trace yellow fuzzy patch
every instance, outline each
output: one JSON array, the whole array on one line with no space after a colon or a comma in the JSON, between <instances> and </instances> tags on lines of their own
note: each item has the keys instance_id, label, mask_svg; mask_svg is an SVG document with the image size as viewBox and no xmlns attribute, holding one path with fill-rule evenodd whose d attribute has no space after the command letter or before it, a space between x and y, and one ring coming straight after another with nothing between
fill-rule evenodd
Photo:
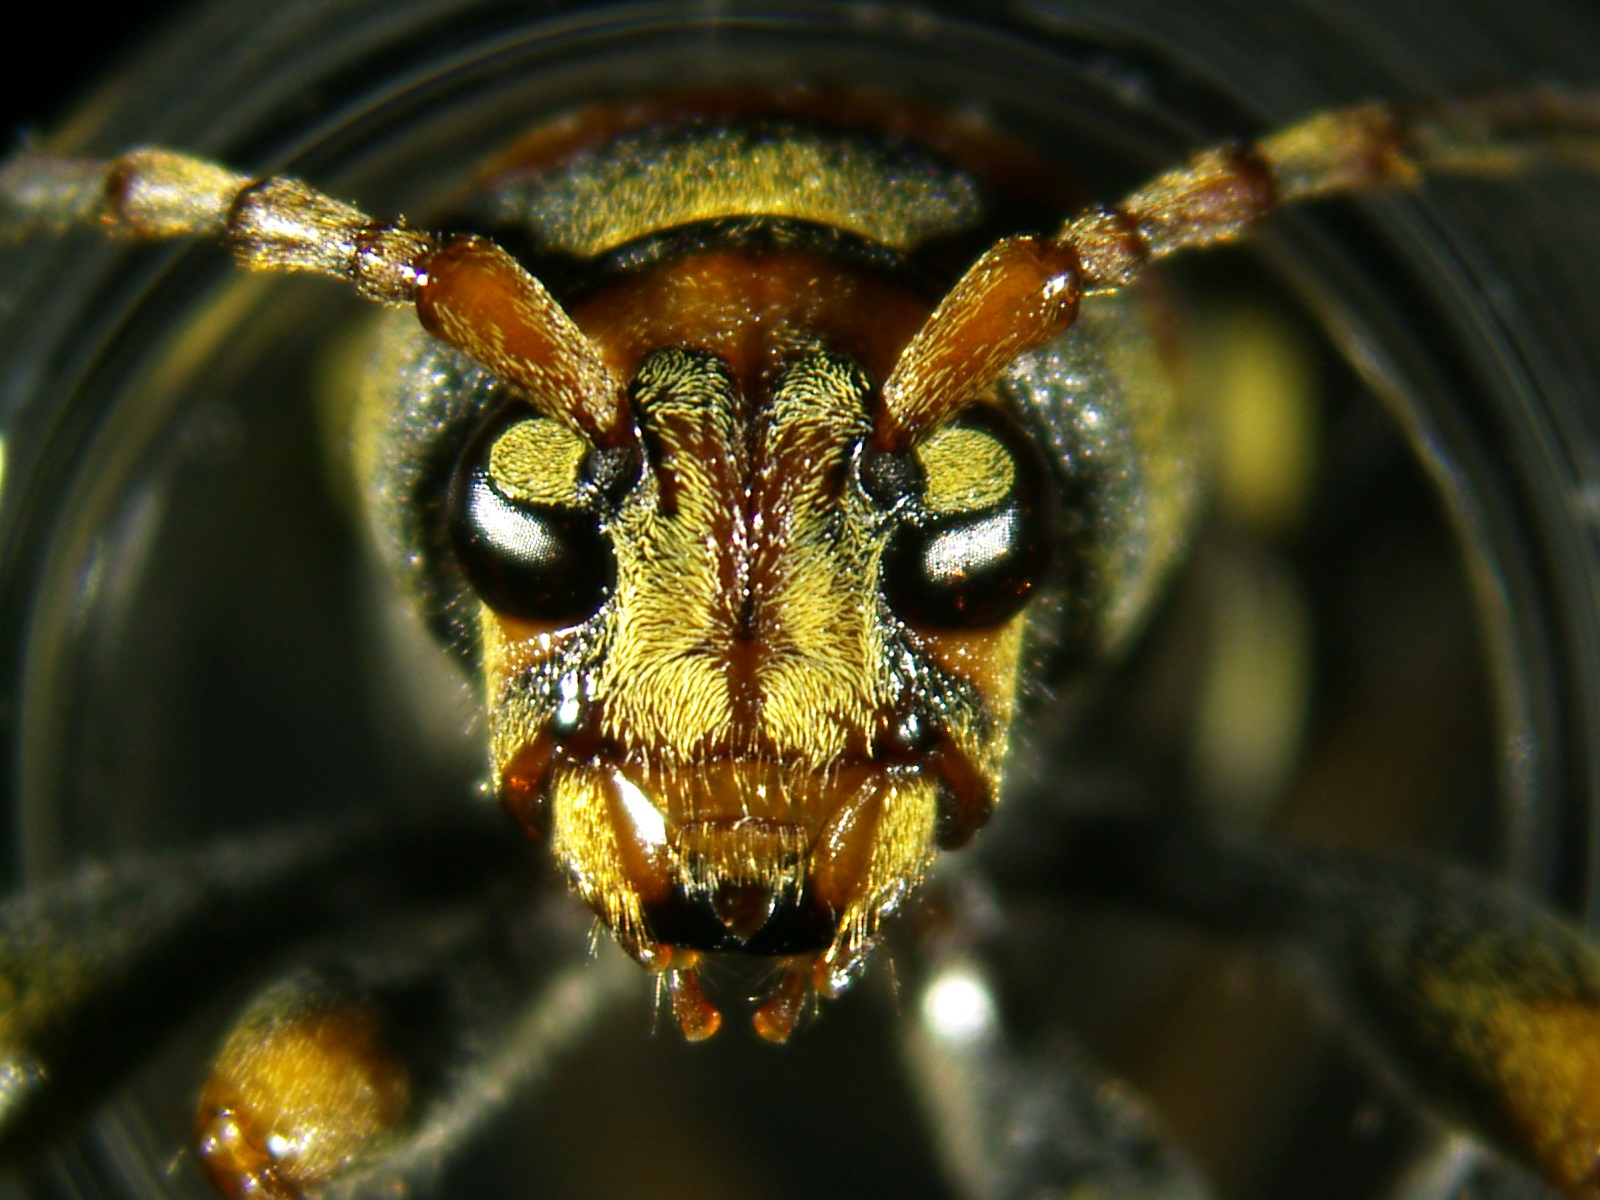
<instances>
[{"instance_id":1,"label":"yellow fuzzy patch","mask_svg":"<svg viewBox=\"0 0 1600 1200\"><path fill-rule=\"evenodd\" d=\"M937 429L916 451L926 479L924 501L932 512L943 514L977 511L995 506L1007 499L1015 486L1016 468L1010 454L996 438L983 430L954 425Z\"/></svg>"},{"instance_id":2,"label":"yellow fuzzy patch","mask_svg":"<svg viewBox=\"0 0 1600 1200\"><path fill-rule=\"evenodd\" d=\"M508 426L496 440L490 451L489 472L496 486L510 499L530 503L561 506L573 504L580 467L587 450L586 441L564 423L544 417L534 417Z\"/></svg>"}]
</instances>

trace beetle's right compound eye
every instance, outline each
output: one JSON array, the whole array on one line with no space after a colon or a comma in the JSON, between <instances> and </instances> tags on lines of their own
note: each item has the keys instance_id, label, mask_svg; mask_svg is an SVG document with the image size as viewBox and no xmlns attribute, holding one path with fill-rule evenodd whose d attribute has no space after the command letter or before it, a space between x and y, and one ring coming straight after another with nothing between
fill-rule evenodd
<instances>
[{"instance_id":1,"label":"beetle's right compound eye","mask_svg":"<svg viewBox=\"0 0 1600 1200\"><path fill-rule=\"evenodd\" d=\"M574 625L593 615L609 595L615 580L615 557L582 486L588 443L561 422L514 409L487 425L470 443L455 472L449 499L451 535L456 557L469 583L486 605L501 615L555 625Z\"/></svg>"},{"instance_id":2,"label":"beetle's right compound eye","mask_svg":"<svg viewBox=\"0 0 1600 1200\"><path fill-rule=\"evenodd\" d=\"M895 474L886 463L874 463L862 483L875 498L916 487L918 495L907 494L903 523L887 545L883 566L883 595L902 620L926 629L972 629L1001 624L1019 612L1048 568L1051 555L1049 506L1045 497L1044 471L1018 431L992 412L979 411L936 432L911 455L902 455Z\"/></svg>"}]
</instances>

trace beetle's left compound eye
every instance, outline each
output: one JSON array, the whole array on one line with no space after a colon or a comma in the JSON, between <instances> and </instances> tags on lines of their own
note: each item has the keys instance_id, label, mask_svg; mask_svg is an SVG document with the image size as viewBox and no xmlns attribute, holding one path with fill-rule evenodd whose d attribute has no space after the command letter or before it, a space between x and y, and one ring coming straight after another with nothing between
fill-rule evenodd
<instances>
[{"instance_id":1,"label":"beetle's left compound eye","mask_svg":"<svg viewBox=\"0 0 1600 1200\"><path fill-rule=\"evenodd\" d=\"M449 495L452 544L465 577L486 605L501 615L558 625L576 624L595 614L610 593L615 578L615 557L583 488L588 443L561 422L515 409L488 424L472 441L457 468Z\"/></svg>"},{"instance_id":2,"label":"beetle's left compound eye","mask_svg":"<svg viewBox=\"0 0 1600 1200\"><path fill-rule=\"evenodd\" d=\"M1003 622L1020 611L1047 568L1051 552L1050 523L1043 468L1021 432L988 410L975 410L969 416L939 430L914 451L915 462L898 473L921 492L905 508L905 522L890 540L883 564L883 590L890 607L907 623L932 629L978 628ZM882 478L897 474L880 467L872 475Z\"/></svg>"}]
</instances>

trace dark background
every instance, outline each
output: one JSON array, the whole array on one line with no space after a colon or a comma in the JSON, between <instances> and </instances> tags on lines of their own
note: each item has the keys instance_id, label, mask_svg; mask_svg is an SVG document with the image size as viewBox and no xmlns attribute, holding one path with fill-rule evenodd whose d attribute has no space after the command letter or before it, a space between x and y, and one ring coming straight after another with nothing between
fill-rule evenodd
<instances>
[{"instance_id":1,"label":"dark background","mask_svg":"<svg viewBox=\"0 0 1600 1200\"><path fill-rule=\"evenodd\" d=\"M0 132L9 146L23 133L49 128L63 116L76 96L137 49L173 15L191 6L188 0L135 0L126 3L99 6L91 19L80 5L47 3L22 7L27 35L8 46L6 68L0 72Z\"/></svg>"}]
</instances>

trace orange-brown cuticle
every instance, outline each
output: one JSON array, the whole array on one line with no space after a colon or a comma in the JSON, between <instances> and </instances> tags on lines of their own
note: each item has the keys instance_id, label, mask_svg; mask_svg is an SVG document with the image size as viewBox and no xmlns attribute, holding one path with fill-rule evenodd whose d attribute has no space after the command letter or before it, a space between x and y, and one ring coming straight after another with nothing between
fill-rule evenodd
<instances>
[{"instance_id":1,"label":"orange-brown cuticle","mask_svg":"<svg viewBox=\"0 0 1600 1200\"><path fill-rule=\"evenodd\" d=\"M856 897L870 860L883 807L883 796L887 781L873 781L842 803L823 828L812 853L810 868L810 891L819 903L836 916L845 911Z\"/></svg>"},{"instance_id":2,"label":"orange-brown cuticle","mask_svg":"<svg viewBox=\"0 0 1600 1200\"><path fill-rule=\"evenodd\" d=\"M912 770L931 775L939 783L935 840L940 849L951 850L961 848L988 822L994 809L995 789L992 780L977 766L947 730L919 708L912 706L903 709L878 737L875 748L879 758L903 770Z\"/></svg>"},{"instance_id":3,"label":"orange-brown cuticle","mask_svg":"<svg viewBox=\"0 0 1600 1200\"><path fill-rule=\"evenodd\" d=\"M195 1133L195 1143L197 1156L215 1191L229 1200L294 1200L300 1194L298 1188L280 1178L273 1155L269 1152L249 1113L242 1113L228 1100L209 1087L202 1099L201 1114Z\"/></svg>"},{"instance_id":4,"label":"orange-brown cuticle","mask_svg":"<svg viewBox=\"0 0 1600 1200\"><path fill-rule=\"evenodd\" d=\"M784 971L776 987L752 1015L752 1026L762 1039L771 1044L784 1044L797 1027L814 995L807 968L791 966Z\"/></svg>"},{"instance_id":5,"label":"orange-brown cuticle","mask_svg":"<svg viewBox=\"0 0 1600 1200\"><path fill-rule=\"evenodd\" d=\"M990 253L992 257L980 288L970 299L962 322L953 329L952 348L975 349L982 344L1017 343L1018 353L1051 340L1067 328L1075 318L1081 296L1081 268L1076 251L1070 244L1031 235L1002 240Z\"/></svg>"},{"instance_id":6,"label":"orange-brown cuticle","mask_svg":"<svg viewBox=\"0 0 1600 1200\"><path fill-rule=\"evenodd\" d=\"M568 420L597 447L614 448L632 444L634 426L626 395L598 349L536 279L502 249L484 238L461 234L448 240L419 264L422 278L414 300L419 320L429 332L469 354L500 377L524 389L535 405L550 415Z\"/></svg>"},{"instance_id":7,"label":"orange-brown cuticle","mask_svg":"<svg viewBox=\"0 0 1600 1200\"><path fill-rule=\"evenodd\" d=\"M668 969L664 975L665 985L674 1017L685 1040L692 1043L708 1040L719 1031L722 1021L721 1013L708 998L699 982L696 970L692 967L684 970Z\"/></svg>"},{"instance_id":8,"label":"orange-brown cuticle","mask_svg":"<svg viewBox=\"0 0 1600 1200\"><path fill-rule=\"evenodd\" d=\"M934 297L898 278L804 252L770 253L719 247L668 260L598 289L573 307L574 319L599 345L617 377L630 379L647 356L665 346L685 346L713 354L726 363L738 387L747 397L762 393L792 347L795 330L808 330L833 350L856 361L870 377L883 379L932 308Z\"/></svg>"},{"instance_id":9,"label":"orange-brown cuticle","mask_svg":"<svg viewBox=\"0 0 1600 1200\"><path fill-rule=\"evenodd\" d=\"M1075 249L1068 243L1045 238L1029 239L1037 273L1037 293L1039 305L1037 335L1045 342L1062 333L1076 318L1082 295L1082 267Z\"/></svg>"},{"instance_id":10,"label":"orange-brown cuticle","mask_svg":"<svg viewBox=\"0 0 1600 1200\"><path fill-rule=\"evenodd\" d=\"M1072 244L1031 235L1003 239L982 256L955 286L901 356L883 388L874 422L873 449L888 453L906 450L966 405L986 400L999 377L1017 356L1047 344L1070 327L1076 317L1082 290L1083 268Z\"/></svg>"},{"instance_id":11,"label":"orange-brown cuticle","mask_svg":"<svg viewBox=\"0 0 1600 1200\"><path fill-rule=\"evenodd\" d=\"M993 815L995 791L991 780L947 734L927 760L940 783L934 836L937 846L943 850L954 850L965 846Z\"/></svg>"},{"instance_id":12,"label":"orange-brown cuticle","mask_svg":"<svg viewBox=\"0 0 1600 1200\"><path fill-rule=\"evenodd\" d=\"M497 797L501 806L530 838L541 843L548 834L550 816L550 778L557 749L556 739L550 733L543 733L532 742L519 749L501 771Z\"/></svg>"},{"instance_id":13,"label":"orange-brown cuticle","mask_svg":"<svg viewBox=\"0 0 1600 1200\"><path fill-rule=\"evenodd\" d=\"M673 870L664 818L647 793L635 785L618 767L604 767L601 784L623 871L643 906L658 905L666 900L673 886Z\"/></svg>"}]
</instances>

